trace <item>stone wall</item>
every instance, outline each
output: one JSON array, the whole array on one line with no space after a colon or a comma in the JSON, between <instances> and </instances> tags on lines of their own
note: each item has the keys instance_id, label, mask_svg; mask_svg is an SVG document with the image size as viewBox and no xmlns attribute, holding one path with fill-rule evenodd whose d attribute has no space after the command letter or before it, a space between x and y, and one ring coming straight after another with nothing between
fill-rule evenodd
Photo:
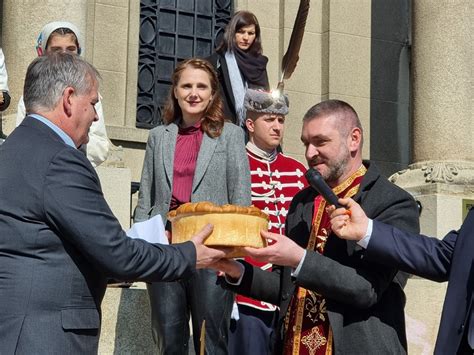
<instances>
[{"instance_id":1,"label":"stone wall","mask_svg":"<svg viewBox=\"0 0 474 355\"><path fill-rule=\"evenodd\" d=\"M474 151L472 109L472 2L468 0L453 0L442 2L435 0L413 1L413 112L412 123L414 127L413 165L393 177L394 181L414 194L422 203L424 210L421 216L422 232L439 236L461 224L460 210L462 198L474 199L473 156ZM139 0L3 0L1 30L3 50L6 56L12 100L12 104L2 117L3 130L7 135L13 130L17 103L22 91L23 81L27 66L36 55L34 48L37 34L46 22L62 19L74 22L85 35L85 57L98 68L103 78L100 88L108 134L116 145L121 146L118 160L122 165L106 165L98 170L107 200L126 229L130 221L130 181L139 181L148 131L135 128L139 21ZM301 119L308 108L323 99L338 98L349 102L359 114L365 130L364 158L370 158L370 124L371 10L372 0L312 0L298 66L285 86L290 99L290 108L283 147L285 152L304 162L303 147L300 143ZM101 346L108 344L103 353L111 353L116 345L126 352L127 337L142 337L143 344L150 344L151 334L144 330L143 322L148 311L144 288L129 291L109 290L104 301L104 323ZM269 57L268 71L272 88L278 82L280 62L288 43L299 0L236 0L236 9L248 9L256 14L261 24L264 53ZM412 353L432 353L445 286L414 278L409 281L406 291L408 303L406 309L409 346ZM142 315L139 329L129 329L130 324L138 324L137 314ZM131 344L130 352L141 351ZM116 181L120 181L120 189L115 188ZM442 178L432 178L436 174Z\"/></svg>"}]
</instances>

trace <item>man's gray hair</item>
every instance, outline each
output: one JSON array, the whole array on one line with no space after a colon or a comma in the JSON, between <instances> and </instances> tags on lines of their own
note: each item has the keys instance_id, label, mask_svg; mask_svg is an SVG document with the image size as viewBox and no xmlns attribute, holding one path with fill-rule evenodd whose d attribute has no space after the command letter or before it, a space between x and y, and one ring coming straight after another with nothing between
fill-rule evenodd
<instances>
[{"instance_id":1,"label":"man's gray hair","mask_svg":"<svg viewBox=\"0 0 474 355\"><path fill-rule=\"evenodd\" d=\"M24 86L24 99L26 112L31 113L37 113L43 111L50 111L54 109L58 103L67 87L71 87L75 89L76 93L80 95L88 94L95 84L100 79L100 75L96 69L89 63L76 54L64 52L65 53L53 53L49 55L38 57L29 65L26 75Z\"/></svg>"}]
</instances>

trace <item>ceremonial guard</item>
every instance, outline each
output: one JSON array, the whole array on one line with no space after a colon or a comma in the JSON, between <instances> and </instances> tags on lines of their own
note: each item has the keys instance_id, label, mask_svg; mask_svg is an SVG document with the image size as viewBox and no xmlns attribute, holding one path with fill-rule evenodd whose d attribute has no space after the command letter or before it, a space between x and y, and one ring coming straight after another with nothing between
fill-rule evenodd
<instances>
[{"instance_id":1,"label":"ceremonial guard","mask_svg":"<svg viewBox=\"0 0 474 355\"><path fill-rule=\"evenodd\" d=\"M248 89L245 98L246 119L245 123L249 134L249 140L246 147L251 173L252 204L260 209L269 216L269 231L285 235L285 222L291 200L295 194L307 186L304 174L306 170L305 166L296 160L277 151L277 147L281 144L284 132L285 118L288 112L288 98L282 94L274 98L270 92ZM273 319L276 306L237 294L236 301L238 305L239 314L231 330L229 350L231 354L248 354L251 349L253 353L265 354L270 352L270 338L273 327ZM249 258L245 258L249 262L266 270L271 270L271 264L258 262Z\"/></svg>"}]
</instances>

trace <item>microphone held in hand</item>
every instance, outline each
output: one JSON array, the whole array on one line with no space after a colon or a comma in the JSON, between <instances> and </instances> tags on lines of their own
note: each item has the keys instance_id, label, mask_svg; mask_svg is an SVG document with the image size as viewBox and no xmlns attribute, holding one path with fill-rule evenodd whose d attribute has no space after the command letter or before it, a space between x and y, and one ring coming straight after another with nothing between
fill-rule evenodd
<instances>
[{"instance_id":1,"label":"microphone held in hand","mask_svg":"<svg viewBox=\"0 0 474 355\"><path fill-rule=\"evenodd\" d=\"M338 198L332 190L327 184L324 180L320 173L315 169L309 168L305 174L306 179L313 189L314 189L331 205L335 205L336 209L342 207L338 202Z\"/></svg>"}]
</instances>

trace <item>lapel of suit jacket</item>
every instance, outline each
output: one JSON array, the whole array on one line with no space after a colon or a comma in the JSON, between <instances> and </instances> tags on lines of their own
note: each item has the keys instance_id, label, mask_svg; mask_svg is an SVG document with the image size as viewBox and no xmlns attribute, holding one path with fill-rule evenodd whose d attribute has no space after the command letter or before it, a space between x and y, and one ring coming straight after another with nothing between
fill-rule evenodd
<instances>
[{"instance_id":1,"label":"lapel of suit jacket","mask_svg":"<svg viewBox=\"0 0 474 355\"><path fill-rule=\"evenodd\" d=\"M307 247L309 240L311 232L314 209L314 200L316 196L316 193L313 188L309 186L299 193L301 197L301 215L298 220L294 222L293 228L295 228L299 232L293 233L292 237L296 243L305 248Z\"/></svg>"},{"instance_id":2,"label":"lapel of suit jacket","mask_svg":"<svg viewBox=\"0 0 474 355\"><path fill-rule=\"evenodd\" d=\"M316 196L316 194L313 188L309 187L307 189L308 193L307 208L304 208L303 213L303 221L306 223L308 232L307 236L302 236L300 237L305 238L304 244L306 248L309 241L312 228L313 217L314 211L314 200Z\"/></svg>"},{"instance_id":3,"label":"lapel of suit jacket","mask_svg":"<svg viewBox=\"0 0 474 355\"><path fill-rule=\"evenodd\" d=\"M194 176L193 183L192 192L194 193L196 189L203 177L212 158L217 145L217 138L214 139L210 137L205 133L204 133L196 164L196 168Z\"/></svg>"},{"instance_id":4,"label":"lapel of suit jacket","mask_svg":"<svg viewBox=\"0 0 474 355\"><path fill-rule=\"evenodd\" d=\"M164 131L164 136L162 142L162 159L166 175L171 187L172 186L173 176L174 163L174 159L178 130L178 126L174 123L170 123L172 124L167 125Z\"/></svg>"}]
</instances>

